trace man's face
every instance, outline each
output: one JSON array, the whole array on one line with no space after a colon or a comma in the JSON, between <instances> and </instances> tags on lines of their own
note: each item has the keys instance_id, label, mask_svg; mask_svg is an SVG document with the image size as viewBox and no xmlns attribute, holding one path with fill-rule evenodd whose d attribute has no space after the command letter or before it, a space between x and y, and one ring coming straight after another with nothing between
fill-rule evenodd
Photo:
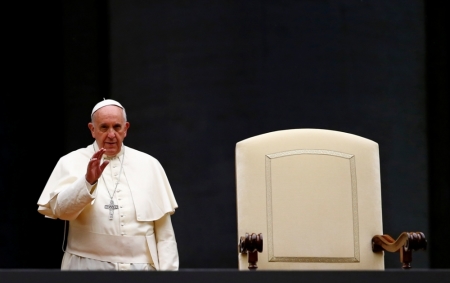
<instances>
[{"instance_id":1,"label":"man's face","mask_svg":"<svg viewBox=\"0 0 450 283\"><path fill-rule=\"evenodd\" d=\"M94 113L93 118L93 122L89 123L88 126L91 131L92 137L96 140L98 147L106 149L105 155L109 156L115 156L120 152L122 143L127 134L127 131L129 127L129 123L124 120L123 111L120 107L109 105L101 108Z\"/></svg>"}]
</instances>

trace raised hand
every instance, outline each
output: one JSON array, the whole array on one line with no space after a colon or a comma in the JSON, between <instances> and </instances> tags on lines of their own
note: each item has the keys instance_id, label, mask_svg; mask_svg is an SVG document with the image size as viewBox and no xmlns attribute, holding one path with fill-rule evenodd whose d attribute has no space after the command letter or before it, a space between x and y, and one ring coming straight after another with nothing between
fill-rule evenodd
<instances>
[{"instance_id":1,"label":"raised hand","mask_svg":"<svg viewBox=\"0 0 450 283\"><path fill-rule=\"evenodd\" d=\"M102 156L106 151L106 149L102 148L100 150L95 153L94 154L90 160L88 164L86 175L86 181L90 183L91 185L97 182L106 166L109 164L109 160L105 160L100 164Z\"/></svg>"}]
</instances>

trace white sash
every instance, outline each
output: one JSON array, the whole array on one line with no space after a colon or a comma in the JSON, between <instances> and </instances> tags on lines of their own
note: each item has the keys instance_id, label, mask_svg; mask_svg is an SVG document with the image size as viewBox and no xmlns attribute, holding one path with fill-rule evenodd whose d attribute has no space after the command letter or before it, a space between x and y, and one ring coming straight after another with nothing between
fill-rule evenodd
<instances>
[{"instance_id":1,"label":"white sash","mask_svg":"<svg viewBox=\"0 0 450 283\"><path fill-rule=\"evenodd\" d=\"M122 263L153 263L149 249L150 243L148 243L146 236L119 236L104 234L93 233L76 227L70 227L68 238L67 252L83 257L109 262Z\"/></svg>"}]
</instances>

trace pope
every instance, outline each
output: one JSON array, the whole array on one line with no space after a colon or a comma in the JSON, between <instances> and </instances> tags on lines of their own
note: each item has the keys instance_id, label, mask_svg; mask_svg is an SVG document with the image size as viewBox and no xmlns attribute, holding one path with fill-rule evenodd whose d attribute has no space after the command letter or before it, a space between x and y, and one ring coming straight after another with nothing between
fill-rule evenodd
<instances>
[{"instance_id":1,"label":"pope","mask_svg":"<svg viewBox=\"0 0 450 283\"><path fill-rule=\"evenodd\" d=\"M95 141L86 147L71 152L61 157L54 168L38 201L38 212L49 218L69 221L69 229L66 248L61 265L61 270L178 270L179 264L177 245L171 218L178 206L164 170L158 160L147 154L124 145L123 141L127 135L130 124L127 120L125 108L115 100L108 99L95 104L88 127Z\"/></svg>"}]
</instances>

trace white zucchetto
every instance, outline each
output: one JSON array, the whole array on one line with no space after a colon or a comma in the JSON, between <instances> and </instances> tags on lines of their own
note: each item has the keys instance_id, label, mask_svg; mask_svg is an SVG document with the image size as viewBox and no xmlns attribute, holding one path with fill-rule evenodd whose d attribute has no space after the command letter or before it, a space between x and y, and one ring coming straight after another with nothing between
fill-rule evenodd
<instances>
[{"instance_id":1,"label":"white zucchetto","mask_svg":"<svg viewBox=\"0 0 450 283\"><path fill-rule=\"evenodd\" d=\"M104 100L100 102L95 105L92 111L91 116L92 117L95 112L99 109L105 106L112 105L118 106L119 107L123 109L125 108L118 102L114 100L110 99L104 99Z\"/></svg>"}]
</instances>

